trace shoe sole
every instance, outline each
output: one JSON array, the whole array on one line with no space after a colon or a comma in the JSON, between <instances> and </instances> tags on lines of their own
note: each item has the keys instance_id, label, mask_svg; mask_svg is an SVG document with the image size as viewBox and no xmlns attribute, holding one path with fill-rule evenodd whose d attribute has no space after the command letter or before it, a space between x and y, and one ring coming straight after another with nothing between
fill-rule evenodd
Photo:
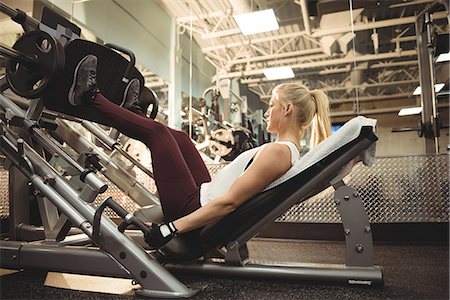
<instances>
[{"instance_id":1,"label":"shoe sole","mask_svg":"<svg viewBox=\"0 0 450 300\"><path fill-rule=\"evenodd\" d=\"M80 61L75 69L74 74L73 82L69 90L68 95L68 99L69 103L73 106L78 106L80 105L75 103L74 95L74 91L76 83L77 78L76 77L78 71L84 60L86 60L89 56L89 55L85 57Z\"/></svg>"},{"instance_id":2,"label":"shoe sole","mask_svg":"<svg viewBox=\"0 0 450 300\"><path fill-rule=\"evenodd\" d=\"M136 80L136 81L140 81L136 78L134 78L130 80L127 85L123 94L122 102L121 102L119 106L123 107L124 103L125 105L126 100L126 96L128 93L129 88L131 87L131 83Z\"/></svg>"},{"instance_id":3,"label":"shoe sole","mask_svg":"<svg viewBox=\"0 0 450 300\"><path fill-rule=\"evenodd\" d=\"M126 100L126 96L128 92L130 85L131 87L131 82L135 79L133 79L129 81L125 89L123 94L122 101L119 105L119 106L123 107L124 103L125 105Z\"/></svg>"}]
</instances>

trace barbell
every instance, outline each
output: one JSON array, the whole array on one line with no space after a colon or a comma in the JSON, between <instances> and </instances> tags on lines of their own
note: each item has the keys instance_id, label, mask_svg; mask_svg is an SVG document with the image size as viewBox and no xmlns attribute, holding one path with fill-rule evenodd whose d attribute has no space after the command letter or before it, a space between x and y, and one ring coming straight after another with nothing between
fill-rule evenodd
<instances>
[{"instance_id":1,"label":"barbell","mask_svg":"<svg viewBox=\"0 0 450 300\"><path fill-rule=\"evenodd\" d=\"M60 42L55 38L49 34L43 31L33 31L23 34L11 48L0 44L0 56L7 58L6 67L6 78L9 85L13 92L20 96L31 99L35 98L39 98L49 85L51 81L59 75L64 70L65 60L64 49Z\"/></svg>"}]
</instances>

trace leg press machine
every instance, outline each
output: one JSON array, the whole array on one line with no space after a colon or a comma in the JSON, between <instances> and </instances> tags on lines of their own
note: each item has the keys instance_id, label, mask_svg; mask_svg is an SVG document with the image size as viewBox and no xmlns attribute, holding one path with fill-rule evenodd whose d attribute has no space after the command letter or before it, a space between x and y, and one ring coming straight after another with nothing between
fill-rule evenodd
<instances>
[{"instance_id":1,"label":"leg press machine","mask_svg":"<svg viewBox=\"0 0 450 300\"><path fill-rule=\"evenodd\" d=\"M71 107L66 99L76 62L90 52L99 57L99 84L102 90L107 90L113 82L120 82L105 95L113 100L121 98L124 84L131 78L139 78L143 83L143 77L134 67L134 56L129 53L130 61L112 50L120 47L100 45L79 39L76 34L66 35L54 37L63 45L64 71L48 82L45 91L35 98L17 97L11 90L23 88L4 77L0 79L0 154L5 157L3 167L9 171L10 223L10 239L0 241L1 267L11 269L38 269L59 272L129 278L140 285L135 293L154 298L189 298L196 293L176 278L173 273L203 274L246 278L330 282L350 285L383 286L383 268L374 265L374 253L371 228L362 202L356 190L346 185L342 179L342 170L362 154L364 163L371 165L376 139L375 132L376 121L359 116L349 121L336 133L309 152L294 166L291 178L266 191L261 192L219 221L189 233L178 236L158 251L150 251L144 248L137 229L144 228L142 218L157 222L161 211L158 197L138 182L128 170L76 130L67 120L75 121L94 134L109 150L118 152L148 175L152 176L151 171L134 159L96 123L108 126L108 121L92 113L88 107ZM293 205L307 199L331 185L335 190L334 200L342 220L347 248L345 265L316 265L310 264L290 266L252 264L249 260L248 242ZM108 197L98 205L94 201L109 189L104 177L114 183L140 207L146 207L132 215L112 197ZM0 3L0 10L19 20L27 33L46 29L38 21L26 17ZM119 216L119 224L103 213L107 207ZM41 224L35 225L30 217L37 209ZM108 78L111 69L120 69L119 78ZM63 24L75 26L66 20L49 33L54 36Z\"/></svg>"}]
</instances>

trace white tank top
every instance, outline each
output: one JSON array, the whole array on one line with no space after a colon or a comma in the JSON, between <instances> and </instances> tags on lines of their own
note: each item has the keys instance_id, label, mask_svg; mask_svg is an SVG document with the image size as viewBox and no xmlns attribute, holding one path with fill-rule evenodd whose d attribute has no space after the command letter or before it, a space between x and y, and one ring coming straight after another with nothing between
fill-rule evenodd
<instances>
[{"instance_id":1,"label":"white tank top","mask_svg":"<svg viewBox=\"0 0 450 300\"><path fill-rule=\"evenodd\" d=\"M201 184L200 195L200 203L202 207L209 202L227 193L231 186L235 181L245 170L257 152L267 145L267 144L245 151L237 157L230 163L219 171L212 179L212 181ZM296 161L300 160L300 155L299 151L294 143L290 141L279 141L275 143L285 144L289 147L291 154L291 168L279 178L267 186L264 190L269 189L285 181L285 177L289 176L289 172Z\"/></svg>"}]
</instances>

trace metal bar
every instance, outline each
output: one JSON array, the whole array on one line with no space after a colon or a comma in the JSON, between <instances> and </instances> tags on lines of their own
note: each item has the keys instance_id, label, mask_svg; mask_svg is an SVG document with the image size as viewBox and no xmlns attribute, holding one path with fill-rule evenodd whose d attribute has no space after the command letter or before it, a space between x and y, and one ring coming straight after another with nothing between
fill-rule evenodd
<instances>
[{"instance_id":1,"label":"metal bar","mask_svg":"<svg viewBox=\"0 0 450 300\"><path fill-rule=\"evenodd\" d=\"M296 64L290 65L292 69L302 69L315 68L327 66L335 66L339 64L346 64L356 62L361 62L377 60L398 58L412 56L417 56L417 50L407 50L399 53L395 52L391 52L376 54L369 54L351 58L340 58L320 61L314 62L304 62ZM243 77L248 76L259 75L263 74L263 68L253 70L232 72L227 73L213 76L213 81L223 79L227 79L237 77Z\"/></svg>"},{"instance_id":2,"label":"metal bar","mask_svg":"<svg viewBox=\"0 0 450 300\"><path fill-rule=\"evenodd\" d=\"M299 32L291 32L293 33L280 34L272 36L253 39L247 38L243 41L217 45L216 46L206 47L202 49L202 53L206 53L222 49L225 49L235 47L239 47L244 46L248 44L255 44L260 43L269 42L274 40L287 39L294 37L299 37L305 35L305 31L301 31Z\"/></svg>"},{"instance_id":3,"label":"metal bar","mask_svg":"<svg viewBox=\"0 0 450 300\"><path fill-rule=\"evenodd\" d=\"M276 54L264 55L254 57L237 59L231 61L229 64L232 65L243 63L247 63L260 61L278 59L290 57L305 56L311 54L323 53L322 48L318 47L319 48L315 48L295 51L285 52ZM308 59L311 57L304 57L304 59Z\"/></svg>"},{"instance_id":4,"label":"metal bar","mask_svg":"<svg viewBox=\"0 0 450 300\"><path fill-rule=\"evenodd\" d=\"M35 127L36 123L32 121L25 119L25 115L21 108L12 101L0 94L0 106L2 106L6 109L10 109L13 114L21 118L24 118L24 124L29 132L31 134L40 142L41 142L44 147L51 152L55 152L80 172L83 172L84 170L76 161L67 154L60 148L53 143L49 141L48 137L39 132Z\"/></svg>"},{"instance_id":5,"label":"metal bar","mask_svg":"<svg viewBox=\"0 0 450 300\"><path fill-rule=\"evenodd\" d=\"M95 208L81 200L78 196L78 192L63 178L41 157L32 149L25 144L25 154L32 163L37 174L41 174L49 178L55 178L51 181L45 181L40 177L34 174L28 175L34 187L53 203L62 213L66 215L71 222L82 230L87 235L118 264L119 264L132 275L135 280L140 283L143 289L141 293L147 295L152 295L160 297L190 297L194 292L186 287L162 267L154 258L149 256L137 243L118 231L116 225L113 221L106 217L101 220L100 236L96 239L92 234L92 225L95 213ZM61 251L61 247L56 247L56 251ZM67 259L63 261L67 264Z\"/></svg>"},{"instance_id":6,"label":"metal bar","mask_svg":"<svg viewBox=\"0 0 450 300\"><path fill-rule=\"evenodd\" d=\"M365 85L355 85L351 87L352 89L361 88L368 88L384 86L396 85L409 84L417 84L420 82L417 80L398 80L400 81L383 82L379 82L371 84ZM331 91L346 90L350 88L348 87L328 87L330 88L325 88L321 89L322 91L327 92Z\"/></svg>"},{"instance_id":7,"label":"metal bar","mask_svg":"<svg viewBox=\"0 0 450 300\"><path fill-rule=\"evenodd\" d=\"M380 109L364 110L360 111L361 116L362 115L369 115L382 114L396 112L403 108L411 107L412 106L408 106L402 107L404 106L399 106L397 107ZM353 116L357 116L357 113L354 111L344 111L342 112L336 112L331 114L331 117L340 117ZM449 105L444 103L440 103L442 104L438 104L438 108L449 109Z\"/></svg>"},{"instance_id":8,"label":"metal bar","mask_svg":"<svg viewBox=\"0 0 450 300\"><path fill-rule=\"evenodd\" d=\"M165 265L169 270L178 273L191 274L195 274L207 276L224 276L234 278L259 279L293 280L300 281L314 281L329 282L353 285L362 285L376 287L384 286L383 269L377 266L367 268L357 268L347 267L343 265L330 265L296 264L294 266L282 265L258 265L248 264L242 267L236 266L230 266L217 263L193 263L191 264L171 264Z\"/></svg>"},{"instance_id":9,"label":"metal bar","mask_svg":"<svg viewBox=\"0 0 450 300\"><path fill-rule=\"evenodd\" d=\"M160 204L159 199L151 193L139 182L123 167L114 162L110 157L100 150L90 141L82 135L73 127L63 120L57 120L58 128L52 134L66 141L67 144L79 153L88 152L96 155L100 158L100 162L105 166L106 170L103 171L103 175L110 180L122 190L127 195L132 198L135 202L141 206L145 206L153 204Z\"/></svg>"},{"instance_id":10,"label":"metal bar","mask_svg":"<svg viewBox=\"0 0 450 300\"><path fill-rule=\"evenodd\" d=\"M113 139L108 135L97 125L92 122L84 120L80 124L92 133L98 138L107 146L108 146L110 150L114 150L114 146L118 144L118 141L117 141Z\"/></svg>"},{"instance_id":11,"label":"metal bar","mask_svg":"<svg viewBox=\"0 0 450 300\"><path fill-rule=\"evenodd\" d=\"M1 12L9 16L10 17L15 17L17 15L17 11L15 9L11 8L4 3L2 2L0 2L0 12Z\"/></svg>"},{"instance_id":12,"label":"metal bar","mask_svg":"<svg viewBox=\"0 0 450 300\"><path fill-rule=\"evenodd\" d=\"M6 268L18 269L25 268L32 268L56 272L68 272L89 275L98 275L116 277L132 278L129 274L112 261L110 257L104 252L93 250L89 250L85 247L56 247L52 245L26 243L17 241L6 241L2 240L0 243L0 253L2 253L1 267ZM8 252L12 253L14 248L16 257L14 260L12 255L7 255Z\"/></svg>"},{"instance_id":13,"label":"metal bar","mask_svg":"<svg viewBox=\"0 0 450 300\"><path fill-rule=\"evenodd\" d=\"M33 137L41 143L44 147L45 148L52 153L56 153L73 167L77 169L79 172L83 172L85 169L77 162L63 150L48 139L48 137L34 128L33 128L31 124L29 124L28 128L31 128L32 133Z\"/></svg>"},{"instance_id":14,"label":"metal bar","mask_svg":"<svg viewBox=\"0 0 450 300\"><path fill-rule=\"evenodd\" d=\"M11 59L11 58L20 60L21 61L28 63L36 63L36 59L30 56L24 54L14 49L9 47L2 44L0 44L0 56L4 57L6 59Z\"/></svg>"},{"instance_id":15,"label":"metal bar","mask_svg":"<svg viewBox=\"0 0 450 300\"><path fill-rule=\"evenodd\" d=\"M154 175L153 174L149 169L145 167L138 161L127 152L120 147L121 146L116 145L114 148L122 155L128 159L132 164L136 166L153 179L154 179Z\"/></svg>"},{"instance_id":16,"label":"metal bar","mask_svg":"<svg viewBox=\"0 0 450 300\"><path fill-rule=\"evenodd\" d=\"M226 13L223 11L213 11L208 13L202 14L198 14L195 16L188 16L180 17L176 18L177 23L185 23L190 24L188 23L193 22L209 18L217 18L226 16ZM182 5L181 3L178 5Z\"/></svg>"},{"instance_id":17,"label":"metal bar","mask_svg":"<svg viewBox=\"0 0 450 300\"><path fill-rule=\"evenodd\" d=\"M375 29L394 26L401 25L410 24L414 24L416 19L415 15L410 17L398 18L372 22L365 24L356 24L353 29L355 31L359 31ZM343 27L338 27L329 29L319 30L316 31L311 35L315 37L320 37L334 34L352 32L352 26L345 26ZM433 17L436 19L440 19L447 18L447 12L436 12Z\"/></svg>"},{"instance_id":18,"label":"metal bar","mask_svg":"<svg viewBox=\"0 0 450 300\"><path fill-rule=\"evenodd\" d=\"M294 3L300 4L301 7L302 17L306 33L309 35L311 34L311 30L309 20L308 5L306 1L307 0L300 0L298 3L297 1Z\"/></svg>"},{"instance_id":19,"label":"metal bar","mask_svg":"<svg viewBox=\"0 0 450 300\"><path fill-rule=\"evenodd\" d=\"M298 36L305 35L307 31L302 31L298 32L276 35L268 37L254 39L250 40L246 40L243 42L237 42L229 43L221 45L217 45L203 48L202 50L203 54L221 49L244 46L251 43L252 44L267 42L273 40L278 40L285 39L289 38L293 36ZM354 26L354 31L358 31L369 30L400 25L409 24L413 24L415 21L415 17L407 17L399 19L400 18L373 22L366 24L358 24ZM331 29L319 30L313 32L312 36L316 37L320 37L340 33L344 33L351 32L352 30L351 26L344 26ZM437 12L432 16L436 19L440 19L447 18L446 12Z\"/></svg>"},{"instance_id":20,"label":"metal bar","mask_svg":"<svg viewBox=\"0 0 450 300\"><path fill-rule=\"evenodd\" d=\"M223 276L234 278L283 280L310 281L318 281L354 285L361 285L373 287L384 286L383 269L378 266L367 268L354 268L336 264L316 265L312 264L276 265L264 265L248 264L244 266L231 266L218 263L194 263L190 264L167 264L166 268L176 273L204 275ZM0 252L3 258L0 262L2 267L12 269L33 268L58 272L66 272L89 275L95 275L126 278L131 278L126 272L117 265L104 253L96 249L81 247L59 247L8 241L0 241ZM194 292L192 291L188 297L192 296Z\"/></svg>"},{"instance_id":21,"label":"metal bar","mask_svg":"<svg viewBox=\"0 0 450 300\"><path fill-rule=\"evenodd\" d=\"M434 75L434 68L430 30L432 26L432 21L431 16L427 11L417 17L416 27L417 43L420 80L421 93L420 96L422 111L421 118L422 124L426 129L424 133L426 154L439 153L439 142L438 137L435 137L433 130L428 130L432 127L432 123L435 119L436 113L436 98L434 86L435 82ZM423 21L419 16L422 15Z\"/></svg>"},{"instance_id":22,"label":"metal bar","mask_svg":"<svg viewBox=\"0 0 450 300\"><path fill-rule=\"evenodd\" d=\"M26 176L15 167L9 168L9 176L8 178L9 182L8 186L9 202L9 216L8 218L10 238L13 239L18 239L20 235L20 230L17 228L22 224L27 224L31 223L30 218L30 202L22 200L29 198L29 192L27 188L28 184L28 180Z\"/></svg>"},{"instance_id":23,"label":"metal bar","mask_svg":"<svg viewBox=\"0 0 450 300\"><path fill-rule=\"evenodd\" d=\"M436 8L438 8L439 4L443 3L443 1L439 0L435 0L434 2L427 5L424 10L419 13L416 17L418 19L422 18L427 13L433 13Z\"/></svg>"},{"instance_id":24,"label":"metal bar","mask_svg":"<svg viewBox=\"0 0 450 300\"><path fill-rule=\"evenodd\" d=\"M21 24L25 32L36 30L39 26L40 22L26 15L26 13L18 9L14 9L8 6L4 3L0 1L0 12L1 12L9 16L13 20L18 23Z\"/></svg>"}]
</instances>

